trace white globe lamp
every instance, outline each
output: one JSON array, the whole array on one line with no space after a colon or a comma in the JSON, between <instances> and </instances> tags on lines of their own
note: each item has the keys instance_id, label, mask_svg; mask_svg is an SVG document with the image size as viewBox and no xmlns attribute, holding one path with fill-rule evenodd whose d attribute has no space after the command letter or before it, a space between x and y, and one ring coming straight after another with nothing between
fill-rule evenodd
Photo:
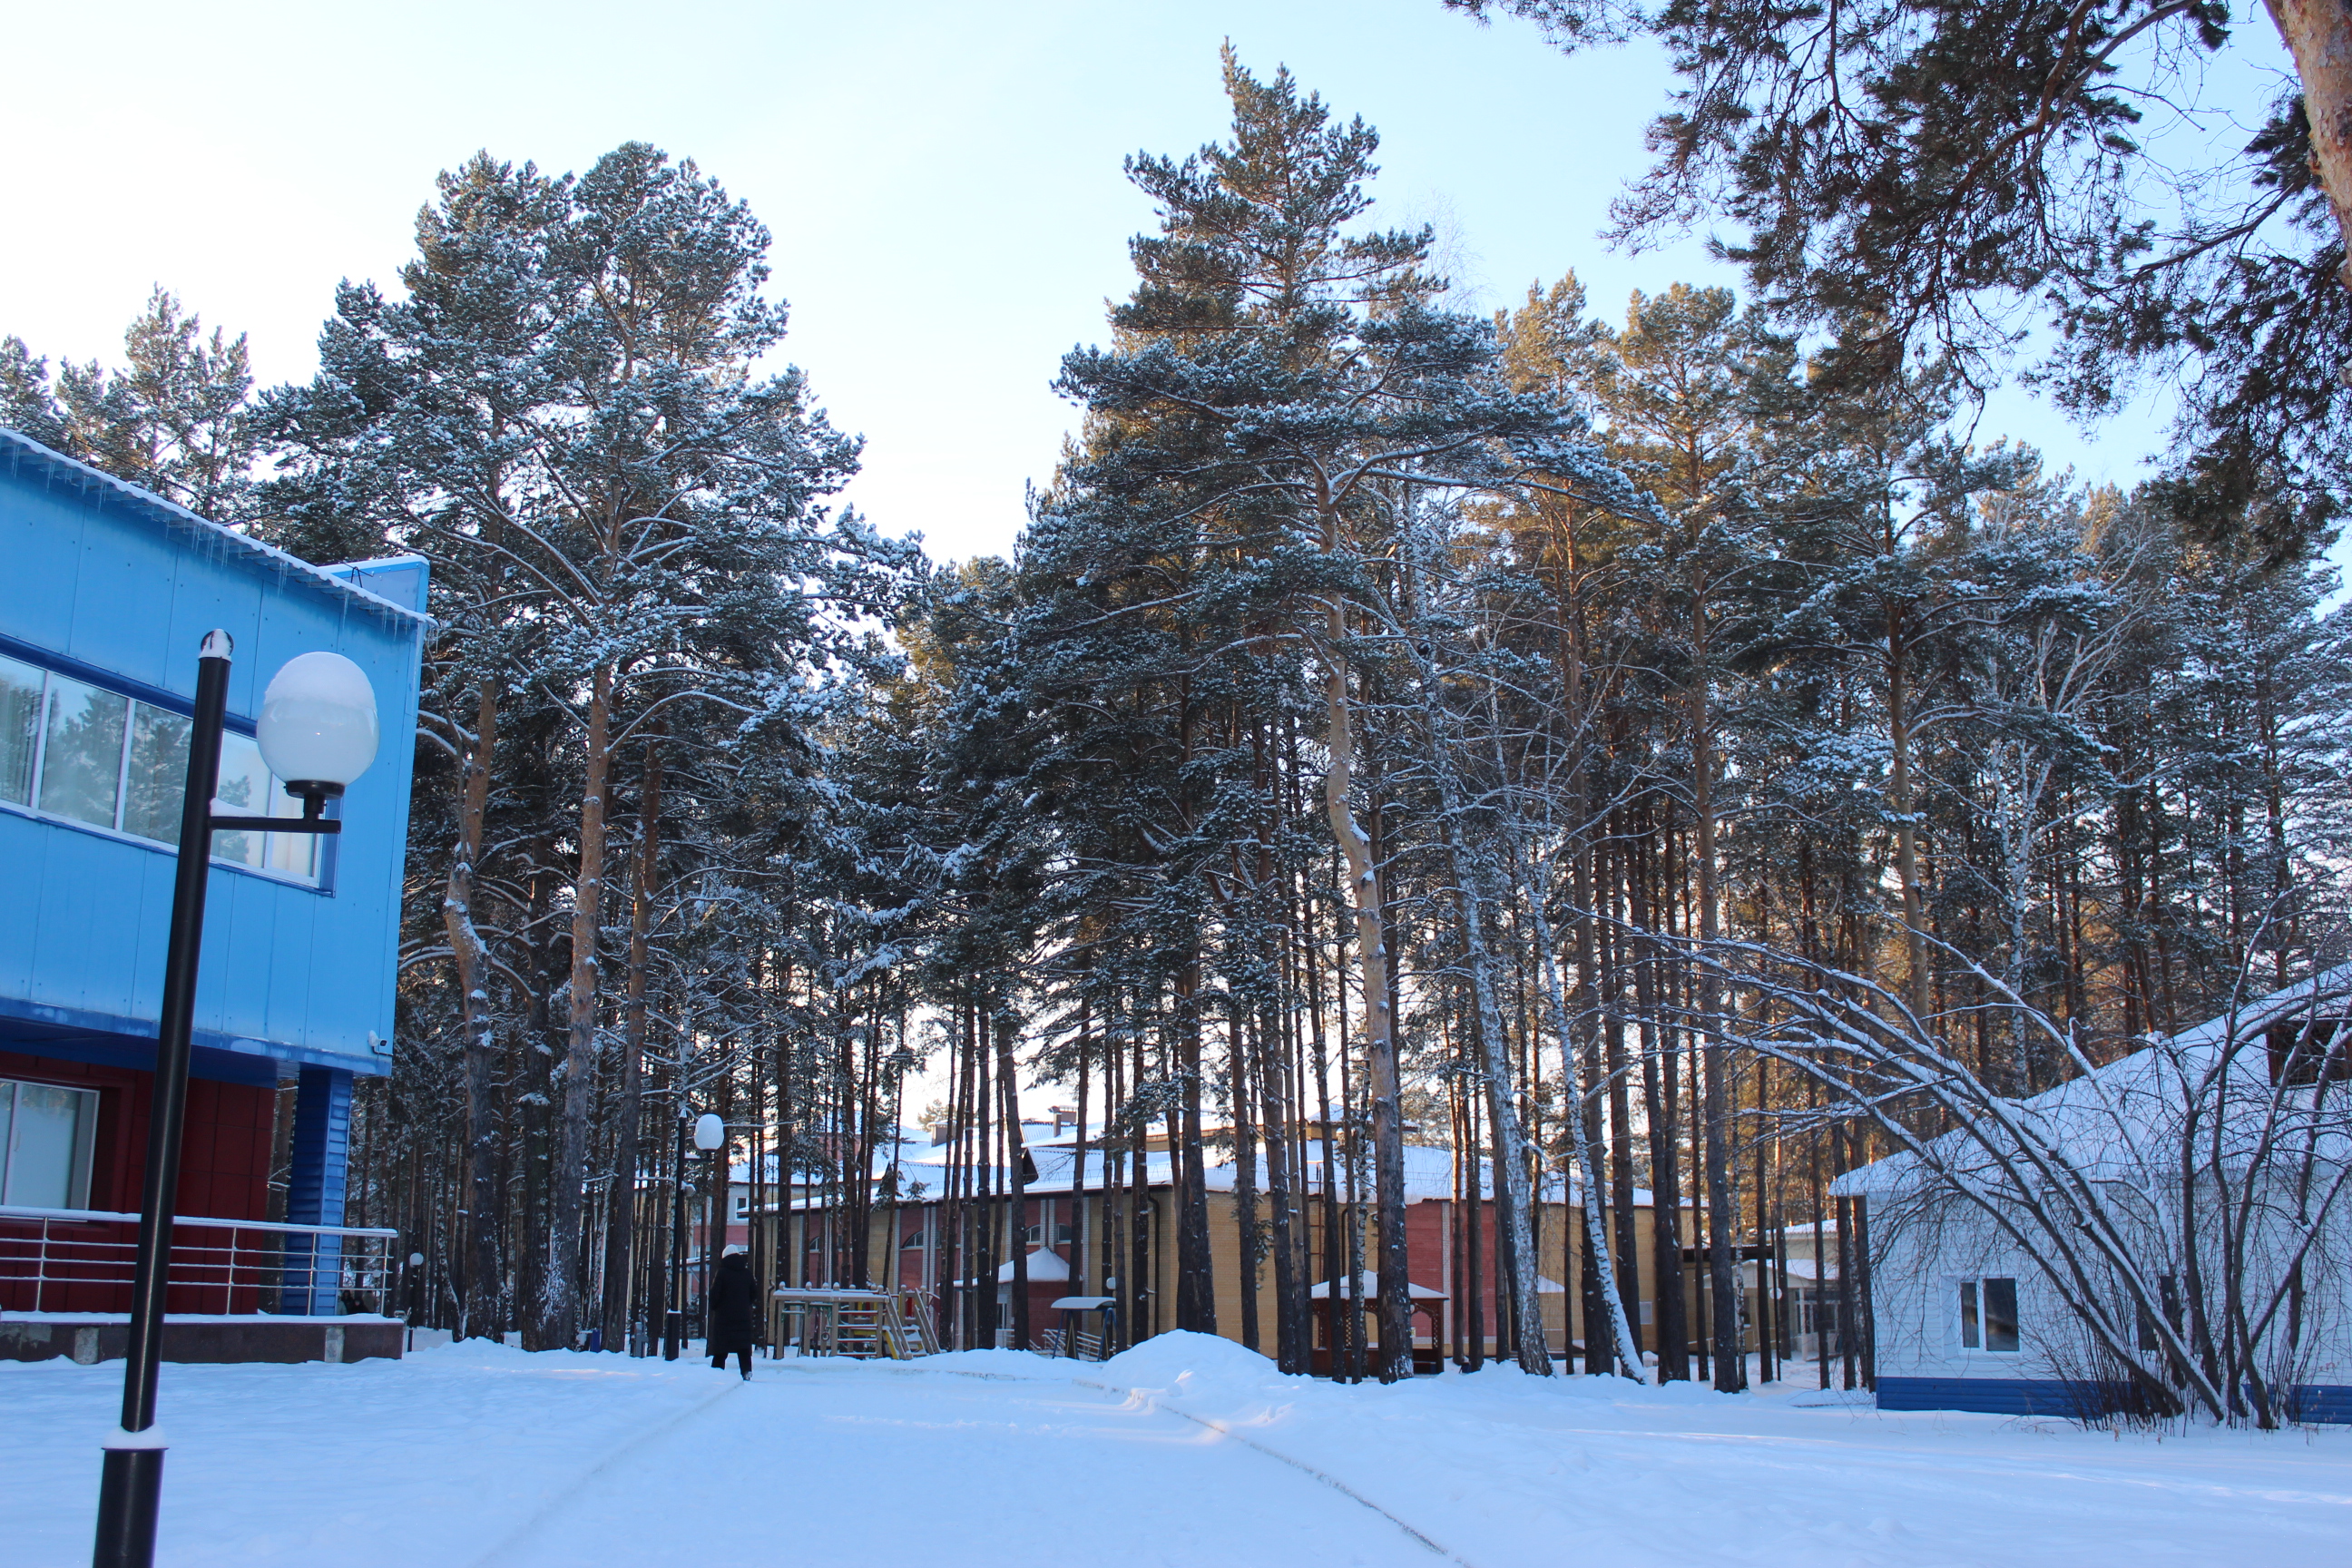
<instances>
[{"instance_id":1,"label":"white globe lamp","mask_svg":"<svg viewBox=\"0 0 2352 1568\"><path fill-rule=\"evenodd\" d=\"M271 772L283 781L287 794L305 799L307 815L316 816L325 800L337 797L373 763L381 738L374 696L364 673L351 660L335 653L320 651L299 655L282 667L267 687L257 728L257 745Z\"/></svg>"},{"instance_id":2,"label":"white globe lamp","mask_svg":"<svg viewBox=\"0 0 2352 1568\"><path fill-rule=\"evenodd\" d=\"M695 1122L693 1137L697 1149L705 1152L716 1152L725 1145L725 1129L721 1118L715 1113L705 1112Z\"/></svg>"}]
</instances>

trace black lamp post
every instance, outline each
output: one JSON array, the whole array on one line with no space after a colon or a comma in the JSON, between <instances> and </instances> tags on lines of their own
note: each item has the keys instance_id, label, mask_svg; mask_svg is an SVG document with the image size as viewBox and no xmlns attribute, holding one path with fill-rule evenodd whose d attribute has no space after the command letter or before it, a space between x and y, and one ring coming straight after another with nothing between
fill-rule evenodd
<instances>
[{"instance_id":1,"label":"black lamp post","mask_svg":"<svg viewBox=\"0 0 2352 1568\"><path fill-rule=\"evenodd\" d=\"M710 1298L716 1249L723 1244L725 1219L721 1213L719 1183L719 1162L726 1140L725 1123L716 1113L706 1112L694 1121L694 1142L705 1159L705 1193L702 1247L702 1322L705 1331L705 1352L709 1353L710 1328Z\"/></svg>"},{"instance_id":2,"label":"black lamp post","mask_svg":"<svg viewBox=\"0 0 2352 1568\"><path fill-rule=\"evenodd\" d=\"M689 1124L681 1103L677 1129L673 1187L673 1206L663 1342L664 1360L674 1361L680 1355L683 1321L683 1284L686 1219L685 1183L687 1167L686 1150Z\"/></svg>"},{"instance_id":3,"label":"black lamp post","mask_svg":"<svg viewBox=\"0 0 2352 1568\"><path fill-rule=\"evenodd\" d=\"M213 630L201 647L159 1028L120 1431L106 1440L93 1563L97 1568L148 1568L152 1563L165 1443L154 1426L159 1363L192 1045L192 1026L213 832L221 831L335 834L341 823L323 816L324 807L370 764L377 745L377 722L373 693L359 668L336 654L312 652L290 660L269 683L256 735L266 763L305 804L302 818L226 817L213 813L233 643L226 630Z\"/></svg>"}]
</instances>

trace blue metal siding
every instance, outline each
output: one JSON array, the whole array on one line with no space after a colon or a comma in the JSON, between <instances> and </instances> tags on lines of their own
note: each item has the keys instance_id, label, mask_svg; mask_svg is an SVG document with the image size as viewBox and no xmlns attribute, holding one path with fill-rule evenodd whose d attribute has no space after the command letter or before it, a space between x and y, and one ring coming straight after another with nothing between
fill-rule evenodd
<instances>
[{"instance_id":1,"label":"blue metal siding","mask_svg":"<svg viewBox=\"0 0 2352 1568\"><path fill-rule=\"evenodd\" d=\"M194 693L197 647L205 631L222 626L236 639L229 710L249 719L274 671L297 653L329 648L358 662L376 691L383 742L375 764L346 794L331 883L320 890L222 867L213 868L195 1023L201 1038L234 1048L376 1074L386 1069L368 1037L392 1037L399 912L423 622L13 437L0 435L0 636L94 668L120 689L158 688L184 700ZM173 865L172 850L0 810L0 1032L21 1035L35 1023L80 1028L102 1019L151 1038L159 1004Z\"/></svg>"},{"instance_id":2,"label":"blue metal siding","mask_svg":"<svg viewBox=\"0 0 2352 1568\"><path fill-rule=\"evenodd\" d=\"M350 1072L307 1065L299 1069L286 1213L289 1223L339 1227L344 1221L350 1110L353 1079ZM289 1238L287 1265L290 1279L279 1310L328 1316L340 1312L339 1288L341 1237Z\"/></svg>"},{"instance_id":3,"label":"blue metal siding","mask_svg":"<svg viewBox=\"0 0 2352 1568\"><path fill-rule=\"evenodd\" d=\"M2296 1420L2311 1423L2352 1425L2352 1385L2297 1385L2291 1397L2291 1405Z\"/></svg>"},{"instance_id":4,"label":"blue metal siding","mask_svg":"<svg viewBox=\"0 0 2352 1568\"><path fill-rule=\"evenodd\" d=\"M74 585L80 577L82 531L67 501L18 482L8 485L6 504L0 506L0 562L6 562L6 571L0 574L0 591L7 594L0 627L39 646L69 652L75 604Z\"/></svg>"},{"instance_id":5,"label":"blue metal siding","mask_svg":"<svg viewBox=\"0 0 2352 1568\"><path fill-rule=\"evenodd\" d=\"M1952 1411L2006 1415L2074 1417L2085 1394L2095 1394L2095 1385L2067 1380L1968 1378L1882 1377L1876 1382L1876 1404L1879 1409L1893 1411ZM2294 1395L2299 1420L2321 1423L2352 1424L2352 1386L2304 1385Z\"/></svg>"}]
</instances>

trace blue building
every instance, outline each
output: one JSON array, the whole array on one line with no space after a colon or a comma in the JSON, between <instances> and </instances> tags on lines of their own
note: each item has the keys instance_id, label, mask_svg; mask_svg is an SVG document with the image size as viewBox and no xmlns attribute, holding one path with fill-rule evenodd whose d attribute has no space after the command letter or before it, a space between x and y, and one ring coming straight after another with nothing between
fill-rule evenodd
<instances>
[{"instance_id":1,"label":"blue building","mask_svg":"<svg viewBox=\"0 0 2352 1568\"><path fill-rule=\"evenodd\" d=\"M269 677L295 654L327 649L353 659L373 685L383 741L376 762L341 800L339 837L223 832L214 840L179 1215L269 1221L273 1162L287 1169L282 1222L326 1228L342 1225L349 1107L355 1078L388 1071L412 751L423 640L425 564L415 557L317 568L0 429L0 1307L15 1312L122 1310L124 1270L72 1267L71 1242L108 1233L52 1217L63 1211L120 1213L138 1208L198 646L209 629L227 629L235 643L219 800L251 815L300 815L260 761L252 722ZM278 1270L174 1267L172 1311L338 1313L335 1237L278 1233L287 1257ZM292 1254L313 1247L321 1268L300 1268Z\"/></svg>"}]
</instances>

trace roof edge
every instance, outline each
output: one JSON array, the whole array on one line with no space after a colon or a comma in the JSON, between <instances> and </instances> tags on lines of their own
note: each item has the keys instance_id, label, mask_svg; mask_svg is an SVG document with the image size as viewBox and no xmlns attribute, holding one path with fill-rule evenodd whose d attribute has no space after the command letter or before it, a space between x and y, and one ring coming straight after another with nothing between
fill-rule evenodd
<instances>
[{"instance_id":1,"label":"roof edge","mask_svg":"<svg viewBox=\"0 0 2352 1568\"><path fill-rule=\"evenodd\" d=\"M406 623L422 631L435 625L429 615L409 608L284 551L195 513L159 495L57 451L11 427L0 426L0 452L14 459L11 468L26 463L86 491L96 489L151 521L206 535L256 562L295 574L393 621Z\"/></svg>"}]
</instances>

